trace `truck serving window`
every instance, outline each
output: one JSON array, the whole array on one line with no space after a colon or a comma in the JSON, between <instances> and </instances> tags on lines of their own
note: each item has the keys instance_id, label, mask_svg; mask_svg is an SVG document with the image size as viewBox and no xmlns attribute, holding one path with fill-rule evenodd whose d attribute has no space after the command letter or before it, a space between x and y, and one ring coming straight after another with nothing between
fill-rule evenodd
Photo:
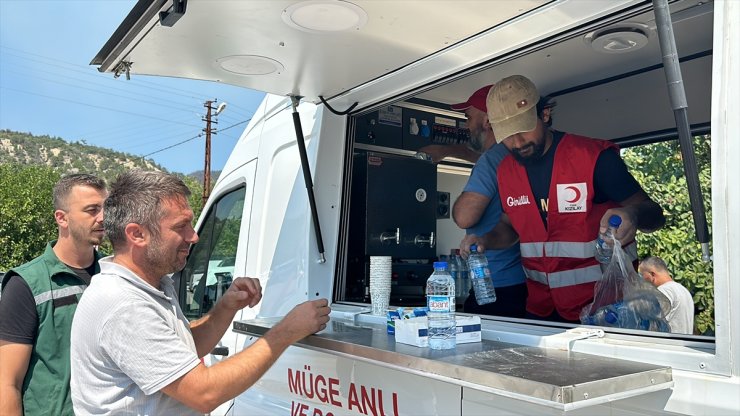
<instances>
[{"instance_id":1,"label":"truck serving window","mask_svg":"<svg viewBox=\"0 0 740 416\"><path fill-rule=\"evenodd\" d=\"M241 187L226 194L215 202L210 208L198 232L200 240L193 248L182 274L181 283L185 285L185 297L181 301L184 313L191 320L197 319L209 312L216 302L229 287L233 279L238 239L244 205L245 187Z\"/></svg>"},{"instance_id":2,"label":"truck serving window","mask_svg":"<svg viewBox=\"0 0 740 416\"><path fill-rule=\"evenodd\" d=\"M425 145L466 145L470 136L463 114L450 111L448 105L413 98L357 117L350 185L346 285L341 291L340 300L369 304L369 256L391 256L393 260L391 306L420 306L425 304L424 287L434 261L445 260L453 264L456 250L465 234L453 221L450 214L451 207L466 185L473 163L449 157L437 164L420 157L417 150ZM702 262L699 246L688 248L686 243L694 238L690 204L680 150L676 138L630 140L622 144L620 153L628 169L643 188L663 209L667 224L655 233L637 233L638 259L659 255L664 260L674 280L688 289L693 299L695 314L692 331L683 335L713 335L714 327L713 306L713 277L711 263ZM708 135L696 135L694 141L705 206L711 211L710 139ZM469 290L469 285L457 293L457 311L461 312ZM622 334L633 330L613 329ZM557 120L558 112L554 111L553 119Z\"/></svg>"},{"instance_id":3,"label":"truck serving window","mask_svg":"<svg viewBox=\"0 0 740 416\"><path fill-rule=\"evenodd\" d=\"M465 233L451 219L451 209L466 184L473 165L454 153L436 164L416 152L429 144L444 147L468 145L471 135L464 112L451 109L453 103L464 103L477 89L517 73L531 78L542 96L551 96L557 103L552 114L553 130L611 141L619 145L628 169L649 196L663 208L667 225L653 233L637 232L638 259L656 255L664 260L674 281L688 289L694 308L693 330L677 336L714 335L713 293L714 281L712 265L702 257L702 248L697 241L690 200L684 166L677 139L679 130L668 91L654 13L648 9L637 9L631 13L610 17L602 21L512 52L503 52L467 72L415 86L411 92L397 91L396 99L378 103L352 116L349 125L352 146L346 157L347 169L343 247L347 253L341 276L344 283L335 297L340 301L369 303L369 256L391 256L393 260L391 306L424 306L424 287L434 261L453 259ZM688 127L692 135L704 206L711 232L711 184L709 127L711 110L712 40L712 5L701 2L685 2L671 11L688 110ZM457 293L457 312L462 311L467 293ZM646 334L646 331L617 329L613 332ZM640 38L640 42L619 43L625 38Z\"/></svg>"}]
</instances>

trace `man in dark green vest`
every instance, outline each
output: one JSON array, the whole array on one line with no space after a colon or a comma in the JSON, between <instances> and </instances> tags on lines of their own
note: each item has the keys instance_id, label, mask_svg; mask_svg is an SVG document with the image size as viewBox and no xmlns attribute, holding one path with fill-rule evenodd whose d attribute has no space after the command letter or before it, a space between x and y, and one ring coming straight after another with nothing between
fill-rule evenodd
<instances>
[{"instance_id":1,"label":"man in dark green vest","mask_svg":"<svg viewBox=\"0 0 740 416\"><path fill-rule=\"evenodd\" d=\"M70 376L70 328L78 300L94 274L99 272L97 247L104 237L103 222L103 205L108 193L103 180L89 174L72 174L59 179L53 190L54 217L58 227L58 239L49 243L44 253L31 261L7 272L2 279L2 295L0 299L0 409L1 415L73 415L69 386Z\"/></svg>"}]
</instances>

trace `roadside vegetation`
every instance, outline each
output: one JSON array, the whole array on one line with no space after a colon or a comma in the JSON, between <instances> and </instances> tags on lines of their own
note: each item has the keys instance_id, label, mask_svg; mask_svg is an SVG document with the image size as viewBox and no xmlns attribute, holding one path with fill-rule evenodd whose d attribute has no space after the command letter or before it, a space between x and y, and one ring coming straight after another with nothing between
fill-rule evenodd
<instances>
[{"instance_id":1,"label":"roadside vegetation","mask_svg":"<svg viewBox=\"0 0 740 416\"><path fill-rule=\"evenodd\" d=\"M53 217L52 188L62 175L73 173L90 173L105 179L110 184L121 173L129 169L166 170L156 163L128 154L80 143L69 143L61 139L4 130L0 132L0 273L28 261L42 253L47 242L56 238L57 230ZM190 200L197 220L202 204L202 182L193 176L180 175L192 193ZM104 253L111 253L110 245L106 240L100 249Z\"/></svg>"},{"instance_id":2,"label":"roadside vegetation","mask_svg":"<svg viewBox=\"0 0 740 416\"><path fill-rule=\"evenodd\" d=\"M654 233L648 234L638 233L638 252L640 259L652 255L659 256L665 261L675 280L687 288L693 296L695 305L695 330L702 334L713 335L715 330L714 313L714 288L712 264L701 261L701 248L695 237L695 231L681 154L677 140L624 149L623 157L629 169L651 197L663 207L666 218L666 224L664 228ZM710 136L695 136L693 141L697 164L697 168L710 234L712 233ZM712 248L710 239L710 253Z\"/></svg>"}]
</instances>

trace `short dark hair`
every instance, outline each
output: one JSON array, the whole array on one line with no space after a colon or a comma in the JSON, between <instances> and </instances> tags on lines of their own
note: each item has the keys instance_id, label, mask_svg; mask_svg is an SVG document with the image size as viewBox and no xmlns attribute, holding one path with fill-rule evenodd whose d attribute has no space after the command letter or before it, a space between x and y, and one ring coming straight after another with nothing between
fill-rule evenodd
<instances>
[{"instance_id":1,"label":"short dark hair","mask_svg":"<svg viewBox=\"0 0 740 416\"><path fill-rule=\"evenodd\" d=\"M546 96L541 96L538 102L536 107L537 109L537 113L540 119L543 119L543 111L546 109L551 109L555 107L557 103L552 97ZM544 124L548 127L552 126L553 120L552 114L551 112L549 120Z\"/></svg>"},{"instance_id":2,"label":"short dark hair","mask_svg":"<svg viewBox=\"0 0 740 416\"><path fill-rule=\"evenodd\" d=\"M155 236L159 235L159 222L162 217L161 204L166 199L182 197L186 200L192 193L181 179L174 175L168 173L155 171L132 170L121 174L111 186L110 193L104 204L104 226L106 234L112 244L114 249L125 241L125 226L130 223L135 223L144 227Z\"/></svg>"},{"instance_id":3,"label":"short dark hair","mask_svg":"<svg viewBox=\"0 0 740 416\"><path fill-rule=\"evenodd\" d=\"M106 182L102 179L90 174L81 173L64 175L55 185L53 189L53 204L54 210L63 210L67 209L67 200L73 188L77 186L85 186L90 187L99 191L106 191Z\"/></svg>"}]
</instances>

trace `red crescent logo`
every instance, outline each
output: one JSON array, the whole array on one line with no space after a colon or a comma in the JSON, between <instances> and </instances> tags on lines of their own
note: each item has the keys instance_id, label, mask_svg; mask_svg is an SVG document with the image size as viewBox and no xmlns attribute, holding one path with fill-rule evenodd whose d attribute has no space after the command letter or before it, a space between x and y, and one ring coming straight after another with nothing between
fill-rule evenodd
<instances>
[{"instance_id":1,"label":"red crescent logo","mask_svg":"<svg viewBox=\"0 0 740 416\"><path fill-rule=\"evenodd\" d=\"M573 186L569 186L564 189L572 190L574 192L575 196L574 198L570 200L566 200L566 202L571 203L577 202L577 201L581 199L581 193L579 189L577 187Z\"/></svg>"}]
</instances>

